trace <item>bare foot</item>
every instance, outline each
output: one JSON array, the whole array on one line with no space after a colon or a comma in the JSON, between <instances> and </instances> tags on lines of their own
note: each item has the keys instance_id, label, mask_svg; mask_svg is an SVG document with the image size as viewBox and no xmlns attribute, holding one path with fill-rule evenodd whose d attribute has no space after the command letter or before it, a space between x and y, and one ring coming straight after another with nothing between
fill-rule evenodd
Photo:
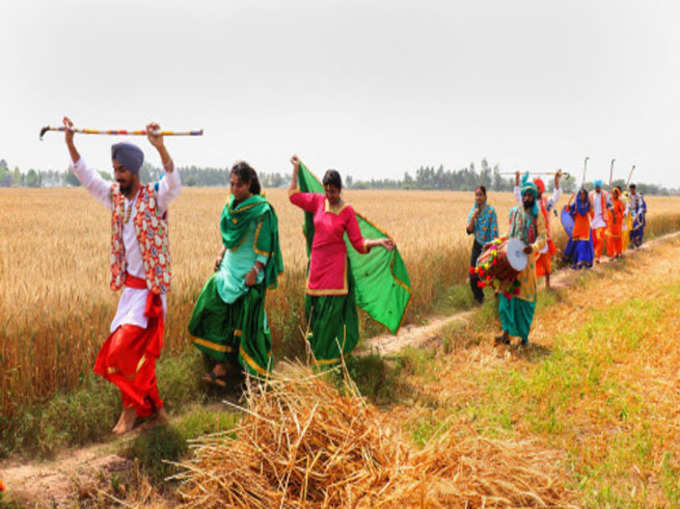
<instances>
[{"instance_id":1,"label":"bare foot","mask_svg":"<svg viewBox=\"0 0 680 509\"><path fill-rule=\"evenodd\" d=\"M503 344L508 345L510 344L510 340L509 336L505 331L504 334L500 336L495 337L495 345L498 345Z\"/></svg>"},{"instance_id":2,"label":"bare foot","mask_svg":"<svg viewBox=\"0 0 680 509\"><path fill-rule=\"evenodd\" d=\"M118 422L112 430L114 434L121 435L130 431L133 429L136 418L136 412L134 407L128 407L124 408L122 412Z\"/></svg>"},{"instance_id":3,"label":"bare foot","mask_svg":"<svg viewBox=\"0 0 680 509\"><path fill-rule=\"evenodd\" d=\"M164 408L161 408L156 411L156 413L149 417L150 418L138 427L139 430L144 430L149 429L158 425L167 424L168 418Z\"/></svg>"}]
</instances>

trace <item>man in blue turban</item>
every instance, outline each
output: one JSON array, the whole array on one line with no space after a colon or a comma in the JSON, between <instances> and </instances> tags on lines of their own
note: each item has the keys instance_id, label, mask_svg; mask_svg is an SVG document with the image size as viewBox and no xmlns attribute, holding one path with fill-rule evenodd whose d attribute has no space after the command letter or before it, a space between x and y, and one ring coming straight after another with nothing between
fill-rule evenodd
<instances>
[{"instance_id":1,"label":"man in blue turban","mask_svg":"<svg viewBox=\"0 0 680 509\"><path fill-rule=\"evenodd\" d=\"M121 191L125 196L139 188L139 172L144 160L144 155L141 149L132 143L124 142L113 144L111 150L111 154L115 180L119 185Z\"/></svg>"},{"instance_id":2,"label":"man in blue turban","mask_svg":"<svg viewBox=\"0 0 680 509\"><path fill-rule=\"evenodd\" d=\"M522 206L513 207L510 211L510 226L508 237L518 238L525 243L524 252L528 257L527 265L517 276L515 280L501 284L499 299L499 312L504 333L496 338L496 343L509 344L512 336L521 338L521 345L528 345L528 337L536 305L536 260L546 243L546 226L543 214L539 214L537 203L538 190L536 185L529 180L528 171L523 178L521 188Z\"/></svg>"},{"instance_id":3,"label":"man in blue turban","mask_svg":"<svg viewBox=\"0 0 680 509\"><path fill-rule=\"evenodd\" d=\"M112 290L122 290L116 314L109 329L110 334L104 343L96 359L94 371L118 387L121 391L122 413L112 432L122 434L132 430L137 417L148 418L150 422L163 422L166 418L157 386L155 366L162 348L165 316L167 307L166 294L170 287L170 258L167 213L170 202L180 193L181 185L178 173L164 143L158 124L152 123L146 126L148 140L158 152L166 174L158 182L145 184L140 183L139 171L144 160L143 152L132 143L117 143L112 146L111 153L115 183L107 182L95 171L86 165L75 146L71 120L64 117L65 139L72 162L71 168L87 191L112 212L110 271L110 286Z\"/></svg>"}]
</instances>

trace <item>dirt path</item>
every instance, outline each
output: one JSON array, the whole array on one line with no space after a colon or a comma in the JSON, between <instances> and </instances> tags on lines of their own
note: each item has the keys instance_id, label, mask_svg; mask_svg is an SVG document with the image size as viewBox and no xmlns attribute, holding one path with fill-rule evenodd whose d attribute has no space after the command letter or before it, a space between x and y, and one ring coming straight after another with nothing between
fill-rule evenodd
<instances>
[{"instance_id":1,"label":"dirt path","mask_svg":"<svg viewBox=\"0 0 680 509\"><path fill-rule=\"evenodd\" d=\"M127 441L133 440L136 435L130 434L126 438L82 448L63 451L53 460L45 462L29 462L13 459L0 463L0 478L6 485L13 498L29 507L72 507L78 499L96 497L97 491L106 485L114 475L122 475L133 468L133 462L114 453ZM397 336L387 334L375 337L366 341L359 354L372 352L384 355L394 353L405 347L423 348L432 342L437 342L442 328L457 322L465 324L469 321L474 311L464 311L445 317L437 317L430 320L426 325L418 326L411 325L403 327ZM579 274L574 271L563 269L553 275L552 282L555 288L568 287ZM666 241L680 236L679 232L663 236L648 242L641 248L640 253L634 252L627 253L628 259L632 259ZM605 260L593 271L599 271L610 262Z\"/></svg>"},{"instance_id":2,"label":"dirt path","mask_svg":"<svg viewBox=\"0 0 680 509\"><path fill-rule=\"evenodd\" d=\"M368 339L357 353L362 354L374 353L382 355L393 354L406 347L420 348L437 339L440 329L457 322L467 323L473 311L463 311L448 316L431 318L426 325L419 326L413 325L407 325L401 328L397 335L385 334ZM568 287L580 271L575 271L565 268L554 273L551 278L551 286L556 289ZM641 252L645 252L663 242L680 236L680 232L676 232L653 239L647 242L637 251L628 251L625 255L628 259L633 259ZM605 257L599 265L595 265L591 270L600 271L611 262L609 258ZM542 277L538 283L540 292L544 284Z\"/></svg>"},{"instance_id":3,"label":"dirt path","mask_svg":"<svg viewBox=\"0 0 680 509\"><path fill-rule=\"evenodd\" d=\"M95 495L103 480L108 481L112 476L130 471L134 464L129 460L112 453L112 443L92 445L88 447L63 451L53 461L29 463L11 460L0 465L0 477L5 484L13 499L29 507L63 507L75 505L75 500L90 498Z\"/></svg>"}]
</instances>

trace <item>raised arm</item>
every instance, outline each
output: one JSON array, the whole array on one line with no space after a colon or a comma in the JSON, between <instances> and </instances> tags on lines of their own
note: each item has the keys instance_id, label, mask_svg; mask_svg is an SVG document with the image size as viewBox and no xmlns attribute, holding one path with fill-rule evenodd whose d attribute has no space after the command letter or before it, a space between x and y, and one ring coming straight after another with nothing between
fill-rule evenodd
<instances>
[{"instance_id":1,"label":"raised arm","mask_svg":"<svg viewBox=\"0 0 680 509\"><path fill-rule=\"evenodd\" d=\"M514 196L517 203L518 203L521 207L523 203L522 201L521 190L519 185L520 179L520 172L516 170L515 175L515 185L513 191Z\"/></svg>"},{"instance_id":2,"label":"raised arm","mask_svg":"<svg viewBox=\"0 0 680 509\"><path fill-rule=\"evenodd\" d=\"M298 190L298 173L299 169L300 161L297 155L293 155L290 160L293 166L293 170L289 188L289 194L291 194L297 190Z\"/></svg>"},{"instance_id":3,"label":"raised arm","mask_svg":"<svg viewBox=\"0 0 680 509\"><path fill-rule=\"evenodd\" d=\"M168 208L171 201L179 195L181 190L181 182L179 172L175 171L174 163L167 149L164 144L163 136L155 133L161 130L159 124L152 122L146 126L147 136L149 141L157 150L161 159L165 174L157 184L157 194L158 208L161 212L165 212Z\"/></svg>"},{"instance_id":4,"label":"raised arm","mask_svg":"<svg viewBox=\"0 0 680 509\"><path fill-rule=\"evenodd\" d=\"M111 183L106 181L95 171L87 167L76 148L74 141L74 132L70 129L73 127L73 123L68 117L64 117L63 122L65 128L65 140L72 161L70 169L76 176L85 189L99 202L107 208L112 209L112 205L110 193L111 189Z\"/></svg>"},{"instance_id":5,"label":"raised arm","mask_svg":"<svg viewBox=\"0 0 680 509\"><path fill-rule=\"evenodd\" d=\"M558 202L561 195L561 191L559 187L559 184L562 173L562 171L558 170L555 175L554 180L554 190L552 196L548 200L547 207L548 211L554 208Z\"/></svg>"},{"instance_id":6,"label":"raised arm","mask_svg":"<svg viewBox=\"0 0 680 509\"><path fill-rule=\"evenodd\" d=\"M292 155L291 162L293 166L293 172L288 192L290 202L307 212L314 213L317 209L317 203L319 195L315 193L304 193L300 192L298 184L298 176L300 161L296 155Z\"/></svg>"}]
</instances>

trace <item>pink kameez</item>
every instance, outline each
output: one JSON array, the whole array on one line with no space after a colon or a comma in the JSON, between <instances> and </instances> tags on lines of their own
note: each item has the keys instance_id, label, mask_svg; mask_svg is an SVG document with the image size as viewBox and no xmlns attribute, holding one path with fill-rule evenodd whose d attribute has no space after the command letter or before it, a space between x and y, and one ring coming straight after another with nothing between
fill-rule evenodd
<instances>
[{"instance_id":1,"label":"pink kameez","mask_svg":"<svg viewBox=\"0 0 680 509\"><path fill-rule=\"evenodd\" d=\"M315 193L303 193L296 190L290 192L289 198L292 203L307 212L314 214L313 219L315 230L311 253L310 266L306 289L306 294L314 296L348 295L347 251L344 239L345 231L353 247L360 253L367 253L366 241L362 236L353 208L349 205L345 204L338 208L332 208L324 195Z\"/></svg>"}]
</instances>

